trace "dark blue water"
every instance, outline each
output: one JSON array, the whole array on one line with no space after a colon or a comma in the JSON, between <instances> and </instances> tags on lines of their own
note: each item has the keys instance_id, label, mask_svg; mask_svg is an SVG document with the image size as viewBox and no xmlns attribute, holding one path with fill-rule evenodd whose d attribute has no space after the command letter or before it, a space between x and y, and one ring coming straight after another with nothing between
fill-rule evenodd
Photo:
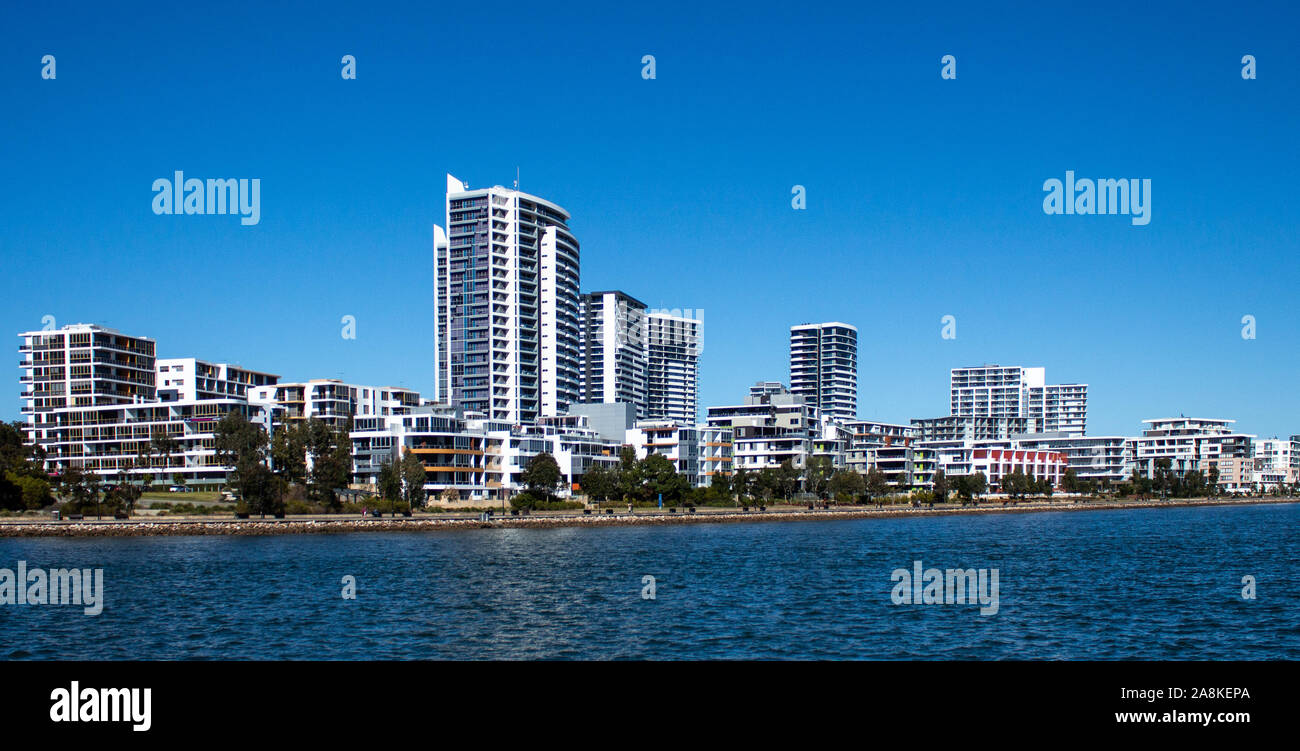
<instances>
[{"instance_id":1,"label":"dark blue water","mask_svg":"<svg viewBox=\"0 0 1300 751\"><path fill-rule=\"evenodd\" d=\"M1300 505L1256 506L808 522L705 524L653 527L486 530L419 533L230 537L78 539L0 539L0 567L103 567L105 612L92 618L74 607L0 605L0 659L58 659L730 658L1019 659L1300 659ZM1000 610L982 617L976 605L893 605L891 572L920 560L929 568L999 568ZM357 600L342 600L341 577L357 577ZM1242 576L1257 578L1257 600L1242 599ZM656 576L656 599L642 599L642 575Z\"/></svg>"}]
</instances>

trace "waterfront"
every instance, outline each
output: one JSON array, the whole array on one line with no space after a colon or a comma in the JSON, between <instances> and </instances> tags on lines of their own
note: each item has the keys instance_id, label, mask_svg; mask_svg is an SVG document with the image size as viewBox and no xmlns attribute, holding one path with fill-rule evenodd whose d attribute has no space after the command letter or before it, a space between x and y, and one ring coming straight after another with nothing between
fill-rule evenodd
<instances>
[{"instance_id":1,"label":"waterfront","mask_svg":"<svg viewBox=\"0 0 1300 751\"><path fill-rule=\"evenodd\" d=\"M924 516L826 521L535 528L316 535L0 539L0 566L104 568L103 614L88 617L72 607L0 606L0 656L9 659L533 659L795 659L1300 659L1300 596L1293 584L1300 562L1296 547L1300 509L1294 503L1077 512ZM1000 569L1001 601L997 615L981 616L976 606L894 606L889 572L918 560L927 566ZM1242 578L1255 576L1259 599L1242 600ZM346 574L357 579L357 600L340 598ZM641 599L645 574L656 579L656 599Z\"/></svg>"}]
</instances>

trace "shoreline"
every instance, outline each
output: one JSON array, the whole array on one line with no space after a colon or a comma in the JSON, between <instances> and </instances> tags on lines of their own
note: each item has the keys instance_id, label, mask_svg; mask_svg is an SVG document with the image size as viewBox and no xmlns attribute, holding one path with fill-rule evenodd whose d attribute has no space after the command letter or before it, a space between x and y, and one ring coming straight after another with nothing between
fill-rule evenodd
<instances>
[{"instance_id":1,"label":"shoreline","mask_svg":"<svg viewBox=\"0 0 1300 751\"><path fill-rule=\"evenodd\" d=\"M275 520L191 517L119 520L42 520L0 519L0 538L61 537L108 537L310 534L504 528L604 527L618 526L789 521L809 521L1065 511L1096 511L1144 508L1160 509L1178 507L1270 505L1300 503L1300 498L1255 498L1247 499L1187 499L1163 501L1033 502L1005 506L995 501L976 506L916 507L839 507L809 510L805 507L783 507L745 512L729 508L702 508L695 513L643 509L633 514L575 514L570 512L524 516L493 516L487 522L478 517L441 517L436 516L368 518L318 516Z\"/></svg>"}]
</instances>

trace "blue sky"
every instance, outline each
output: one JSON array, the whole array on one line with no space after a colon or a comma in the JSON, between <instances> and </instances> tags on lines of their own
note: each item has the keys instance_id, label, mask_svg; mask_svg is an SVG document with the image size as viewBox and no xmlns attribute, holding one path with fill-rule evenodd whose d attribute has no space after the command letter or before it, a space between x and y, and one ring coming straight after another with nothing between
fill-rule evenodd
<instances>
[{"instance_id":1,"label":"blue sky","mask_svg":"<svg viewBox=\"0 0 1300 751\"><path fill-rule=\"evenodd\" d=\"M1133 434L1143 418L1184 414L1238 419L1238 428L1264 436L1299 433L1297 285L1300 263L1295 196L1300 158L1300 14L1284 3L1178 4L1175 11L1115 3L1082 9L1025 4L560 4L224 3L210 10L159 4L135 9L53 2L5 10L0 29L0 254L6 267L0 321L11 334L56 322L95 322L157 339L160 354L236 362L294 379L329 377L431 390L433 379L431 224L442 223L445 172L476 186L510 183L519 167L523 188L567 207L582 248L583 289L624 289L654 307L704 310L701 405L736 403L754 380L788 380L788 326L840 319L860 328L860 415L893 421L946 414L949 368L989 362L1047 367L1047 381L1090 383L1089 434ZM261 178L261 223L249 228L230 216L155 216L150 185L176 169L194 177ZM1152 179L1152 222L1139 228L1121 216L1047 216L1042 209L1044 179L1079 177ZM17 367L0 418L19 418ZM940 80L940 57L957 57L957 80ZM340 78L342 55L357 56L357 80ZM1240 77L1245 53L1257 57L1258 79ZM56 55L57 79L39 76L44 54ZM657 79L640 78L644 54L656 56ZM342 316L356 316L357 339L340 337ZM795 184L807 188L807 210L790 208ZM940 338L944 315L957 317L957 339ZM1241 338L1243 315L1256 316L1257 339Z\"/></svg>"}]
</instances>

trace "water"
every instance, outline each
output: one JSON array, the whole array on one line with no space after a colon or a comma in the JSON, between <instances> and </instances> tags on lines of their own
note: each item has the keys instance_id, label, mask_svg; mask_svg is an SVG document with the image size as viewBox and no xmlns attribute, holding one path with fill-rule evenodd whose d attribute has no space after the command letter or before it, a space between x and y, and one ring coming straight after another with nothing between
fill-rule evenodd
<instances>
[{"instance_id":1,"label":"water","mask_svg":"<svg viewBox=\"0 0 1300 751\"><path fill-rule=\"evenodd\" d=\"M0 605L0 659L609 659L835 659L1300 659L1300 555L1296 551L1300 505L1262 505L811 522L774 522L659 526L254 537L0 539L0 567L104 567L106 602L103 614L91 618L75 607ZM920 559L926 566L1000 569L1000 610L988 617L971 605L893 606L891 572ZM344 575L357 577L357 600L341 599ZM1241 597L1243 575L1257 578L1258 599ZM656 576L656 599L642 599L642 575Z\"/></svg>"}]
</instances>

